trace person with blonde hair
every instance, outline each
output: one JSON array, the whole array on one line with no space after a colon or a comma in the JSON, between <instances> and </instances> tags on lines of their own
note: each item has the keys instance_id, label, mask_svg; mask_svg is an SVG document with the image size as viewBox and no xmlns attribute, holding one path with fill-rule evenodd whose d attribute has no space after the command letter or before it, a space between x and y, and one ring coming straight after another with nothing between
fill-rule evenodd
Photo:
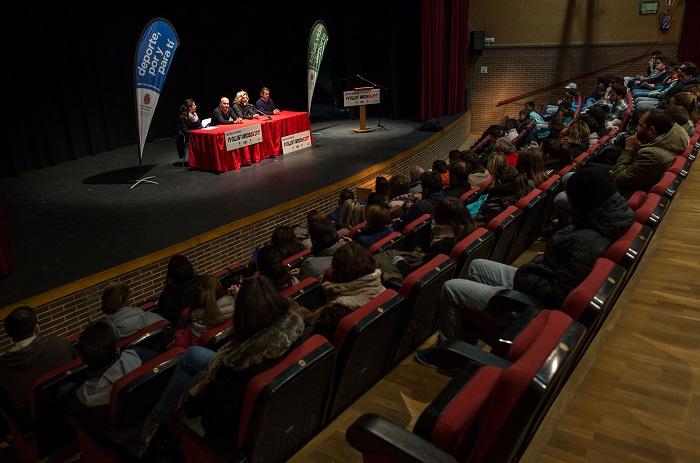
<instances>
[{"instance_id":1,"label":"person with blonde hair","mask_svg":"<svg viewBox=\"0 0 700 463\"><path fill-rule=\"evenodd\" d=\"M570 126L563 139L568 142L574 157L575 157L584 152L588 147L588 141L590 133L590 129L585 121L581 120L575 120Z\"/></svg>"},{"instance_id":2,"label":"person with blonde hair","mask_svg":"<svg viewBox=\"0 0 700 463\"><path fill-rule=\"evenodd\" d=\"M339 221L340 227L339 234L342 235L345 229L347 234L352 228L365 220L364 207L358 200L348 199L344 203L341 209L340 222Z\"/></svg>"},{"instance_id":3,"label":"person with blonde hair","mask_svg":"<svg viewBox=\"0 0 700 463\"><path fill-rule=\"evenodd\" d=\"M507 165L511 167L515 167L518 158L518 154L516 148L513 144L507 137L502 137L497 139L495 143L495 152L504 155Z\"/></svg>"},{"instance_id":4,"label":"person with blonde hair","mask_svg":"<svg viewBox=\"0 0 700 463\"><path fill-rule=\"evenodd\" d=\"M228 320L232 318L235 307L235 302L232 296L225 292L220 282L212 276L208 275L200 278L194 288L190 314L188 328L193 337L199 338L204 331L224 323Z\"/></svg>"},{"instance_id":5,"label":"person with blonde hair","mask_svg":"<svg viewBox=\"0 0 700 463\"><path fill-rule=\"evenodd\" d=\"M253 105L249 104L249 97L246 91L242 90L238 91L235 97L234 102L231 108L233 112L237 118L246 119L256 119L260 117L256 109Z\"/></svg>"}]
</instances>

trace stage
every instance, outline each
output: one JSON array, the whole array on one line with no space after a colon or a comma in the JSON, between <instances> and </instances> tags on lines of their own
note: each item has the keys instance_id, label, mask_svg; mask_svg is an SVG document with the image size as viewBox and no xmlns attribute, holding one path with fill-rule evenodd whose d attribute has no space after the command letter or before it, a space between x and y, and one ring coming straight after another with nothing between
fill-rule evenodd
<instances>
[{"instance_id":1,"label":"stage","mask_svg":"<svg viewBox=\"0 0 700 463\"><path fill-rule=\"evenodd\" d=\"M434 133L417 130L421 124L413 121L386 120L387 129L364 134L352 133L359 121L345 120L312 124L314 147L220 174L174 166L177 159L174 138L147 143L144 151L143 168L139 169L135 145L26 173L16 178L0 179L0 196L5 204L15 267L13 274L0 280L0 307L19 301L192 238L226 224L343 180L371 166L388 159L429 139ZM154 175L159 185L142 184L130 191L129 186L141 175ZM444 128L459 116L440 119ZM376 126L376 120L368 120L368 127Z\"/></svg>"}]
</instances>

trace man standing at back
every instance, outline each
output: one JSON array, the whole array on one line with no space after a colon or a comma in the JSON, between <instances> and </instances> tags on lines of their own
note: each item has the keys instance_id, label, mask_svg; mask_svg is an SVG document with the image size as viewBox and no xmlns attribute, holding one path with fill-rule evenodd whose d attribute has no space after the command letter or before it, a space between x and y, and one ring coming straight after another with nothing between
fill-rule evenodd
<instances>
[{"instance_id":1,"label":"man standing at back","mask_svg":"<svg viewBox=\"0 0 700 463\"><path fill-rule=\"evenodd\" d=\"M0 386L7 395L12 405L20 415L28 416L28 400L32 382L38 376L77 357L77 353L68 340L54 336L39 336L39 328L36 315L32 308L24 306L12 311L4 321L5 330L14 343L10 350L0 356Z\"/></svg>"}]
</instances>

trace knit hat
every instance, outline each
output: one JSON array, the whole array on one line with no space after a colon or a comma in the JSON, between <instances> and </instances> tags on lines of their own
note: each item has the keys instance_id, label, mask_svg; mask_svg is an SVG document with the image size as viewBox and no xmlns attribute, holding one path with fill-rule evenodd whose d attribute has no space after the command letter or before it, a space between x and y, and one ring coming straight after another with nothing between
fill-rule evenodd
<instances>
[{"instance_id":1,"label":"knit hat","mask_svg":"<svg viewBox=\"0 0 700 463\"><path fill-rule=\"evenodd\" d=\"M575 209L581 212L586 212L599 205L616 193L617 189L614 181L612 177L606 170L599 168L584 168L575 172L568 180L566 187L566 191L569 201Z\"/></svg>"},{"instance_id":2,"label":"knit hat","mask_svg":"<svg viewBox=\"0 0 700 463\"><path fill-rule=\"evenodd\" d=\"M575 90L577 89L577 85L573 82L568 84L563 88L567 89L571 89Z\"/></svg>"}]
</instances>

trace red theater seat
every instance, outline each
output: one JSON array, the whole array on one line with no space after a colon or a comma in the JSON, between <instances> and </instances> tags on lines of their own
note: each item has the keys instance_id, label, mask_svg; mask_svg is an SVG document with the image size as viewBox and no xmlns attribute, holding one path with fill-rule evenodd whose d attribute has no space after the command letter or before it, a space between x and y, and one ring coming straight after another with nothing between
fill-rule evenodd
<instances>
[{"instance_id":1,"label":"red theater seat","mask_svg":"<svg viewBox=\"0 0 700 463\"><path fill-rule=\"evenodd\" d=\"M489 258L494 261L509 264L510 262L506 261L507 254L521 227L525 216L524 212L516 206L509 206L490 221L487 226L488 230L496 235L496 241L490 257Z\"/></svg>"},{"instance_id":2,"label":"red theater seat","mask_svg":"<svg viewBox=\"0 0 700 463\"><path fill-rule=\"evenodd\" d=\"M456 264L454 278L466 278L469 266L472 261L480 258L484 259L488 258L492 251L493 246L495 243L495 235L483 227L479 227L466 237L457 243L451 251L450 258L454 260Z\"/></svg>"},{"instance_id":3,"label":"red theater seat","mask_svg":"<svg viewBox=\"0 0 700 463\"><path fill-rule=\"evenodd\" d=\"M546 194L538 189L533 189L530 193L519 200L516 205L524 214L520 228L514 238L506 254L504 261L510 263L519 257L537 238L540 234L544 220L544 214L547 203Z\"/></svg>"},{"instance_id":4,"label":"red theater seat","mask_svg":"<svg viewBox=\"0 0 700 463\"><path fill-rule=\"evenodd\" d=\"M626 233L615 242L606 250L605 257L631 271L635 267L651 238L653 231L648 227L636 222L628 229Z\"/></svg>"},{"instance_id":5,"label":"red theater seat","mask_svg":"<svg viewBox=\"0 0 700 463\"><path fill-rule=\"evenodd\" d=\"M281 295L295 300L299 305L312 311L326 303L326 297L319 279L314 277L309 277L294 285L281 291Z\"/></svg>"},{"instance_id":6,"label":"red theater seat","mask_svg":"<svg viewBox=\"0 0 700 463\"><path fill-rule=\"evenodd\" d=\"M635 217L636 221L651 228L655 228L662 219L666 212L670 201L669 199L660 195L653 193L648 193L641 205L635 210Z\"/></svg>"},{"instance_id":7,"label":"red theater seat","mask_svg":"<svg viewBox=\"0 0 700 463\"><path fill-rule=\"evenodd\" d=\"M400 233L396 232L392 232L380 240L376 242L370 246L369 251L372 254L377 254L384 251L391 249L402 249L407 240L406 236Z\"/></svg>"},{"instance_id":8,"label":"red theater seat","mask_svg":"<svg viewBox=\"0 0 700 463\"><path fill-rule=\"evenodd\" d=\"M405 245L405 249L412 250L419 246L425 248L429 247L430 240L432 216L429 214L425 214L410 223L405 225L402 232L407 238Z\"/></svg>"}]
</instances>

